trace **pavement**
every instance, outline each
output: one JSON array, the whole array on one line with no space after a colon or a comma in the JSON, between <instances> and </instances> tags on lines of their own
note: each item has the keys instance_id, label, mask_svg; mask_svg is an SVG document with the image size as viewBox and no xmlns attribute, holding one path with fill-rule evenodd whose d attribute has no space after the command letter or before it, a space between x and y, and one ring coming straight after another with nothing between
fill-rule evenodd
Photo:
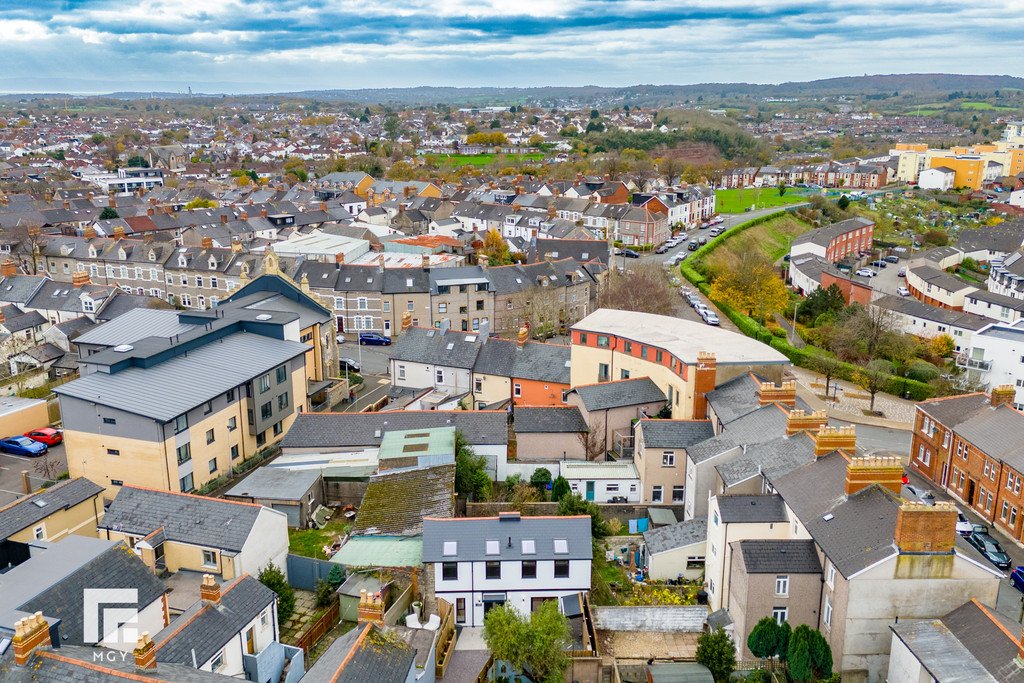
<instances>
[{"instance_id":1,"label":"pavement","mask_svg":"<svg viewBox=\"0 0 1024 683\"><path fill-rule=\"evenodd\" d=\"M842 380L832 380L827 399L822 398L825 394L824 377L812 371L794 365L787 370L796 379L798 395L814 409L827 409L830 418L852 423L908 431L912 429L916 403L880 392L875 397L874 409L882 413L880 417L864 415L862 411L867 410L870 404L870 398L867 392L855 384Z\"/></svg>"},{"instance_id":2,"label":"pavement","mask_svg":"<svg viewBox=\"0 0 1024 683\"><path fill-rule=\"evenodd\" d=\"M0 507L13 502L24 495L22 490L21 475L22 470L29 470L33 490L37 490L44 482L34 468L37 459L22 456L0 453ZM64 444L49 448L49 457L58 459L61 465L58 471L62 472L67 469L67 464Z\"/></svg>"}]
</instances>

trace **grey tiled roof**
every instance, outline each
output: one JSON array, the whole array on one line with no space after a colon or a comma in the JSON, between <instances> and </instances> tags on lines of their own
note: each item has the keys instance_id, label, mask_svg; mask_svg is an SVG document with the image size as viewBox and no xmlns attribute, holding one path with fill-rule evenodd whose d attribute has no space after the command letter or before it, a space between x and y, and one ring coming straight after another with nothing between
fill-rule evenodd
<instances>
[{"instance_id":1,"label":"grey tiled roof","mask_svg":"<svg viewBox=\"0 0 1024 683\"><path fill-rule=\"evenodd\" d=\"M6 539L18 532L37 523L54 513L72 507L100 494L105 489L82 476L75 479L60 483L50 488L41 490L30 496L26 496L0 509L0 540Z\"/></svg>"},{"instance_id":2,"label":"grey tiled roof","mask_svg":"<svg viewBox=\"0 0 1024 683\"><path fill-rule=\"evenodd\" d=\"M967 420L953 428L956 434L981 450L988 456L999 460L1009 465L1019 472L1024 471L1024 415L1004 403L997 408L983 409Z\"/></svg>"},{"instance_id":3,"label":"grey tiled roof","mask_svg":"<svg viewBox=\"0 0 1024 683\"><path fill-rule=\"evenodd\" d=\"M738 495L734 496L718 496L717 501L722 523L786 522L788 519L783 499L776 495L759 496L745 495Z\"/></svg>"},{"instance_id":4,"label":"grey tiled roof","mask_svg":"<svg viewBox=\"0 0 1024 683\"><path fill-rule=\"evenodd\" d=\"M30 612L42 611L44 616L61 619L60 631L62 639L71 645L84 644L83 619L84 613L83 592L86 588L97 589L132 588L138 590L138 604L141 608L160 598L167 590L163 584L143 562L128 547L124 542L118 542L82 566L65 578L47 588L20 606L21 611Z\"/></svg>"},{"instance_id":5,"label":"grey tiled roof","mask_svg":"<svg viewBox=\"0 0 1024 683\"><path fill-rule=\"evenodd\" d=\"M503 445L508 443L507 414L503 411L490 412L472 411L396 411L390 412L356 413L299 413L285 437L282 444L284 448L316 449L355 446L379 446L384 432L391 430L404 430L451 426L461 431L471 445Z\"/></svg>"},{"instance_id":6,"label":"grey tiled roof","mask_svg":"<svg viewBox=\"0 0 1024 683\"><path fill-rule=\"evenodd\" d=\"M574 406L567 407L519 407L514 409L514 421L513 428L518 433L573 433L588 432L589 428L578 408Z\"/></svg>"},{"instance_id":7,"label":"grey tiled roof","mask_svg":"<svg viewBox=\"0 0 1024 683\"><path fill-rule=\"evenodd\" d=\"M101 523L100 528L136 535L145 536L162 527L168 540L224 550L241 551L262 508L258 505L223 500L194 495L123 486L118 492Z\"/></svg>"},{"instance_id":8,"label":"grey tiled roof","mask_svg":"<svg viewBox=\"0 0 1024 683\"><path fill-rule=\"evenodd\" d=\"M977 331L991 323L991 321L981 316L952 310L930 305L911 297L902 297L894 295L887 295L872 301L872 306L890 310L904 315L951 326Z\"/></svg>"},{"instance_id":9,"label":"grey tiled roof","mask_svg":"<svg viewBox=\"0 0 1024 683\"><path fill-rule=\"evenodd\" d=\"M359 625L335 641L306 673L302 679L308 683L366 683L370 681L377 683L405 683L409 678L415 656L415 650L402 638L390 630L384 630L370 622Z\"/></svg>"},{"instance_id":10,"label":"grey tiled roof","mask_svg":"<svg viewBox=\"0 0 1024 683\"><path fill-rule=\"evenodd\" d=\"M803 431L791 436L782 436L763 443L750 445L742 455L730 461L716 466L716 470L722 479L725 486L729 487L759 475L763 475L770 478L780 476L814 459L814 440Z\"/></svg>"},{"instance_id":11,"label":"grey tiled roof","mask_svg":"<svg viewBox=\"0 0 1024 683\"><path fill-rule=\"evenodd\" d=\"M947 428L953 428L969 419L991 405L990 396L980 393L928 400L917 404L919 410Z\"/></svg>"},{"instance_id":12,"label":"grey tiled roof","mask_svg":"<svg viewBox=\"0 0 1024 683\"><path fill-rule=\"evenodd\" d=\"M731 422L717 435L687 449L687 456L697 464L736 447L763 442L771 439L784 432L788 412L782 409L776 404L769 404Z\"/></svg>"},{"instance_id":13,"label":"grey tiled roof","mask_svg":"<svg viewBox=\"0 0 1024 683\"><path fill-rule=\"evenodd\" d=\"M275 601L276 594L252 576L244 575L232 583L221 588L221 601L219 606L199 602L181 615L153 638L157 646L156 655L157 661L191 665L193 652L198 663L204 663L216 654L228 642L237 636L244 627L257 618L261 611Z\"/></svg>"},{"instance_id":14,"label":"grey tiled roof","mask_svg":"<svg viewBox=\"0 0 1024 683\"><path fill-rule=\"evenodd\" d=\"M572 390L578 394L585 408L589 412L605 410L613 408L638 405L665 401L666 397L653 381L647 377L614 381L576 387Z\"/></svg>"},{"instance_id":15,"label":"grey tiled roof","mask_svg":"<svg viewBox=\"0 0 1024 683\"><path fill-rule=\"evenodd\" d=\"M494 560L508 561L566 559L588 559L592 558L591 535L591 520L589 516L560 517L523 517L519 519L482 518L428 519L423 520L423 562L428 563L450 561L460 562ZM557 539L566 539L569 553L555 555L553 542ZM446 541L457 541L456 556L444 556L442 544ZM487 540L499 540L499 555L486 555ZM523 554L522 540L535 540L536 554ZM511 537L511 548L507 545Z\"/></svg>"},{"instance_id":16,"label":"grey tiled roof","mask_svg":"<svg viewBox=\"0 0 1024 683\"><path fill-rule=\"evenodd\" d=\"M467 369L472 368L480 347L479 334L470 332L449 330L443 334L434 328L411 327L403 333L394 338L389 355L392 360L404 361Z\"/></svg>"},{"instance_id":17,"label":"grey tiled roof","mask_svg":"<svg viewBox=\"0 0 1024 683\"><path fill-rule=\"evenodd\" d=\"M646 447L657 448L688 448L692 445L703 441L714 436L712 424L707 420L679 420L641 419L638 424L642 428L643 442Z\"/></svg>"},{"instance_id":18,"label":"grey tiled roof","mask_svg":"<svg viewBox=\"0 0 1024 683\"><path fill-rule=\"evenodd\" d=\"M657 528L643 533L644 540L650 553L655 554L683 547L707 540L707 518L696 518Z\"/></svg>"},{"instance_id":19,"label":"grey tiled roof","mask_svg":"<svg viewBox=\"0 0 1024 683\"><path fill-rule=\"evenodd\" d=\"M769 540L742 540L739 544L746 573L751 574L816 574L822 571L814 541L806 539L794 539L788 540L771 539Z\"/></svg>"},{"instance_id":20,"label":"grey tiled roof","mask_svg":"<svg viewBox=\"0 0 1024 683\"><path fill-rule=\"evenodd\" d=\"M16 667L11 647L0 659L0 679L6 683L123 683L132 676L138 676L133 656L113 650L98 650L93 647L85 647L62 644L59 649L37 648L26 666ZM222 675L195 669L190 665L166 664L158 665L158 670L146 674L144 680L156 683L225 683L227 679ZM106 655L100 665L96 660L96 655L102 651Z\"/></svg>"},{"instance_id":21,"label":"grey tiled roof","mask_svg":"<svg viewBox=\"0 0 1024 683\"><path fill-rule=\"evenodd\" d=\"M759 380L750 373L745 373L726 382L706 394L707 401L712 407L717 418L724 424L732 421L757 409L759 405L757 393L760 388Z\"/></svg>"},{"instance_id":22,"label":"grey tiled roof","mask_svg":"<svg viewBox=\"0 0 1024 683\"><path fill-rule=\"evenodd\" d=\"M371 477L356 516L354 532L360 535L416 536L423 532L423 518L430 516L447 518L454 515L454 464L429 467L386 471Z\"/></svg>"}]
</instances>

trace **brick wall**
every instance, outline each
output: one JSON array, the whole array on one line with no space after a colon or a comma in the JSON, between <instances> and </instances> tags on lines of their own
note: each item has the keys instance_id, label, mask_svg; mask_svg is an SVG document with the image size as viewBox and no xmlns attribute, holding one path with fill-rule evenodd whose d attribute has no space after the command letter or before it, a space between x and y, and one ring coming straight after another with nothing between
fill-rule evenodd
<instances>
[{"instance_id":1,"label":"brick wall","mask_svg":"<svg viewBox=\"0 0 1024 683\"><path fill-rule=\"evenodd\" d=\"M938 502L934 505L912 502L906 502L901 505L898 511L895 533L895 543L902 552L948 552L952 550L956 534L955 527L957 519L956 507L952 503Z\"/></svg>"}]
</instances>

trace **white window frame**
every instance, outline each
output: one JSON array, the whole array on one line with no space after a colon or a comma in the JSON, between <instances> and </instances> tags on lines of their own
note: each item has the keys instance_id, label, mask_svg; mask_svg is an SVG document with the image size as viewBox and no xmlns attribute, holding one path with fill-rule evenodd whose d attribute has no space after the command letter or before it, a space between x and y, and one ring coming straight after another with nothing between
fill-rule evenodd
<instances>
[{"instance_id":1,"label":"white window frame","mask_svg":"<svg viewBox=\"0 0 1024 683\"><path fill-rule=\"evenodd\" d=\"M775 596L788 596L789 582L789 575L777 575L775 582Z\"/></svg>"}]
</instances>

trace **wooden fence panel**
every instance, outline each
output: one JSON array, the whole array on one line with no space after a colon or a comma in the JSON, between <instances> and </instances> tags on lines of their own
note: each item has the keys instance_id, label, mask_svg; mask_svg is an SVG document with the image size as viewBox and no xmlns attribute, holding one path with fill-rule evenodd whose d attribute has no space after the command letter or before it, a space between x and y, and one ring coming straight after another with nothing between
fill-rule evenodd
<instances>
[{"instance_id":1,"label":"wooden fence panel","mask_svg":"<svg viewBox=\"0 0 1024 683\"><path fill-rule=\"evenodd\" d=\"M340 622L340 604L336 599L332 606L298 638L296 645L302 649L307 662L311 651L318 641Z\"/></svg>"}]
</instances>

